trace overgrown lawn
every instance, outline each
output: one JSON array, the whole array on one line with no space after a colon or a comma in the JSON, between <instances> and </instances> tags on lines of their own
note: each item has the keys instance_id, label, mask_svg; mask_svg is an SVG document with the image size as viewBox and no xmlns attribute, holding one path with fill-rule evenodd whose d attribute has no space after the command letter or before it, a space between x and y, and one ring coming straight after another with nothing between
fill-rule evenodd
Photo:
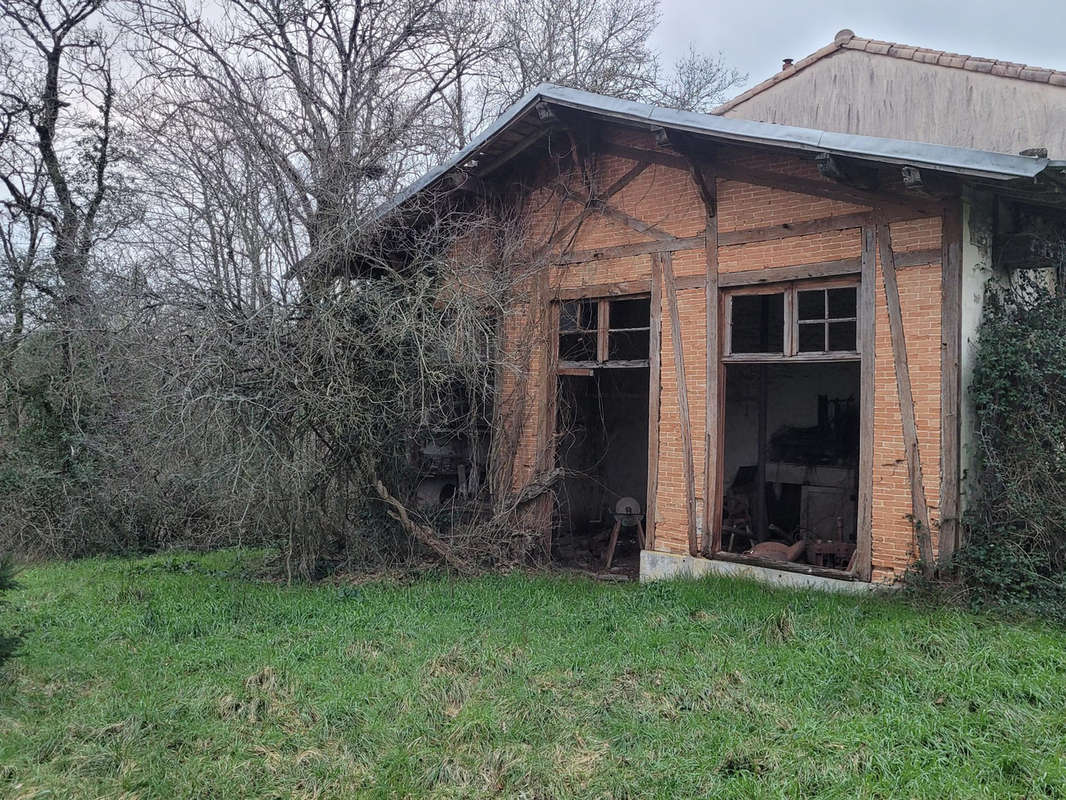
<instances>
[{"instance_id":1,"label":"overgrown lawn","mask_svg":"<svg viewBox=\"0 0 1066 800\"><path fill-rule=\"evenodd\" d=\"M358 586L282 586L247 578L259 555L231 551L204 556L176 554L136 560L91 560L27 570L0 619L0 630L22 628L26 641L0 679L0 795L17 798L456 797L789 797L1066 797L1066 631L1032 624L1009 624L951 610L918 609L898 600L791 593L723 579L620 586L560 577L517 575L460 580L437 576L405 584L387 580Z\"/></svg>"}]
</instances>

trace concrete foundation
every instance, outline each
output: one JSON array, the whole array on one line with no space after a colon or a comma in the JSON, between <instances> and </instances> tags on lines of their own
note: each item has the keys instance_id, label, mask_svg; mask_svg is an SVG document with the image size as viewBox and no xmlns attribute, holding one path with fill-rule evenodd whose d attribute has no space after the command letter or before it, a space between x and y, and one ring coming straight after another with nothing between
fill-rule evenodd
<instances>
[{"instance_id":1,"label":"concrete foundation","mask_svg":"<svg viewBox=\"0 0 1066 800\"><path fill-rule=\"evenodd\" d=\"M892 589L890 585L860 581L849 581L737 563L645 550L640 555L640 582L686 577L698 577L709 574L754 580L774 586L796 589L806 589L855 594L866 594Z\"/></svg>"}]
</instances>

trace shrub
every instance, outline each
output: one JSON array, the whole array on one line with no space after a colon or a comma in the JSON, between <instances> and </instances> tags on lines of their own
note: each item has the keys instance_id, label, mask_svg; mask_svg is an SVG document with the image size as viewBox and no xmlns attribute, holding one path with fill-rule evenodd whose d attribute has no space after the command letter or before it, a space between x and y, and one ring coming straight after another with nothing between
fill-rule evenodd
<instances>
[{"instance_id":1,"label":"shrub","mask_svg":"<svg viewBox=\"0 0 1066 800\"><path fill-rule=\"evenodd\" d=\"M0 554L0 605L4 602L2 593L11 589L15 588L15 568L13 558L5 554ZM14 653L19 641L18 637L14 635L4 635L3 631L0 631L0 664L9 659Z\"/></svg>"},{"instance_id":2,"label":"shrub","mask_svg":"<svg viewBox=\"0 0 1066 800\"><path fill-rule=\"evenodd\" d=\"M1018 609L1066 620L1066 504L1061 499L1066 482L1066 301L1031 281L1015 280L1010 286L989 288L971 388L975 406L975 463L980 491L971 499L966 515L967 543L955 557L960 576L973 605Z\"/></svg>"}]
</instances>

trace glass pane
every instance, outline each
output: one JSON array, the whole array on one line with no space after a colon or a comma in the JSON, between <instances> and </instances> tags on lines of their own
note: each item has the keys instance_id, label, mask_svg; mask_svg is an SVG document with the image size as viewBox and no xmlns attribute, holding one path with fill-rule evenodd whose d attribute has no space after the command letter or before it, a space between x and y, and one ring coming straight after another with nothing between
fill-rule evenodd
<instances>
[{"instance_id":1,"label":"glass pane","mask_svg":"<svg viewBox=\"0 0 1066 800\"><path fill-rule=\"evenodd\" d=\"M731 301L731 352L735 354L746 353L783 353L784 341L784 293L758 295L734 295Z\"/></svg>"},{"instance_id":2,"label":"glass pane","mask_svg":"<svg viewBox=\"0 0 1066 800\"><path fill-rule=\"evenodd\" d=\"M820 290L798 291L798 320L816 320L825 318L825 290Z\"/></svg>"},{"instance_id":3,"label":"glass pane","mask_svg":"<svg viewBox=\"0 0 1066 800\"><path fill-rule=\"evenodd\" d=\"M857 290L853 287L828 289L828 314L829 318L847 318L856 316L856 296Z\"/></svg>"},{"instance_id":4,"label":"glass pane","mask_svg":"<svg viewBox=\"0 0 1066 800\"><path fill-rule=\"evenodd\" d=\"M595 333L568 333L560 335L559 350L559 359L565 361L596 361L596 351L597 337Z\"/></svg>"},{"instance_id":5,"label":"glass pane","mask_svg":"<svg viewBox=\"0 0 1066 800\"><path fill-rule=\"evenodd\" d=\"M799 352L820 352L825 350L825 327L824 323L808 323L799 325L798 336L798 348Z\"/></svg>"},{"instance_id":6,"label":"glass pane","mask_svg":"<svg viewBox=\"0 0 1066 800\"><path fill-rule=\"evenodd\" d=\"M598 309L598 301L594 300L584 300L580 302L580 320L579 329L588 331L597 329Z\"/></svg>"},{"instance_id":7,"label":"glass pane","mask_svg":"<svg viewBox=\"0 0 1066 800\"><path fill-rule=\"evenodd\" d=\"M609 328L613 330L628 328L646 328L650 326L650 300L646 298L634 299L615 300L610 302L609 317Z\"/></svg>"},{"instance_id":8,"label":"glass pane","mask_svg":"<svg viewBox=\"0 0 1066 800\"><path fill-rule=\"evenodd\" d=\"M560 307L560 332L568 332L577 330L579 318L579 303L576 301L568 301L562 303Z\"/></svg>"},{"instance_id":9,"label":"glass pane","mask_svg":"<svg viewBox=\"0 0 1066 800\"><path fill-rule=\"evenodd\" d=\"M645 331L630 331L632 332L617 333L613 332L608 334L608 359L612 361L619 360L645 360L649 358L649 333Z\"/></svg>"},{"instance_id":10,"label":"glass pane","mask_svg":"<svg viewBox=\"0 0 1066 800\"><path fill-rule=\"evenodd\" d=\"M857 351L856 323L853 321L849 322L828 323L828 349L831 351Z\"/></svg>"}]
</instances>

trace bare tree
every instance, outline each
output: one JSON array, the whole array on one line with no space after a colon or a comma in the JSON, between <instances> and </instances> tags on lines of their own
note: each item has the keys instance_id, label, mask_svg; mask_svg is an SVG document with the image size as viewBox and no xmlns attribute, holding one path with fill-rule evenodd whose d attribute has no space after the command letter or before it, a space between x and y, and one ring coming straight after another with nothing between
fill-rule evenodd
<instances>
[{"instance_id":1,"label":"bare tree","mask_svg":"<svg viewBox=\"0 0 1066 800\"><path fill-rule=\"evenodd\" d=\"M100 31L90 27L104 0L79 0L75 3L15 0L7 4L0 34L6 52L3 109L6 122L0 157L0 176L7 194L4 203L11 223L20 220L31 226L46 225L57 282L59 312L68 326L81 324L91 300L87 272L91 251L99 235L98 218L108 190L109 164L112 152L112 112L115 94L109 43ZM32 249L36 231L27 231L27 253Z\"/></svg>"}]
</instances>

